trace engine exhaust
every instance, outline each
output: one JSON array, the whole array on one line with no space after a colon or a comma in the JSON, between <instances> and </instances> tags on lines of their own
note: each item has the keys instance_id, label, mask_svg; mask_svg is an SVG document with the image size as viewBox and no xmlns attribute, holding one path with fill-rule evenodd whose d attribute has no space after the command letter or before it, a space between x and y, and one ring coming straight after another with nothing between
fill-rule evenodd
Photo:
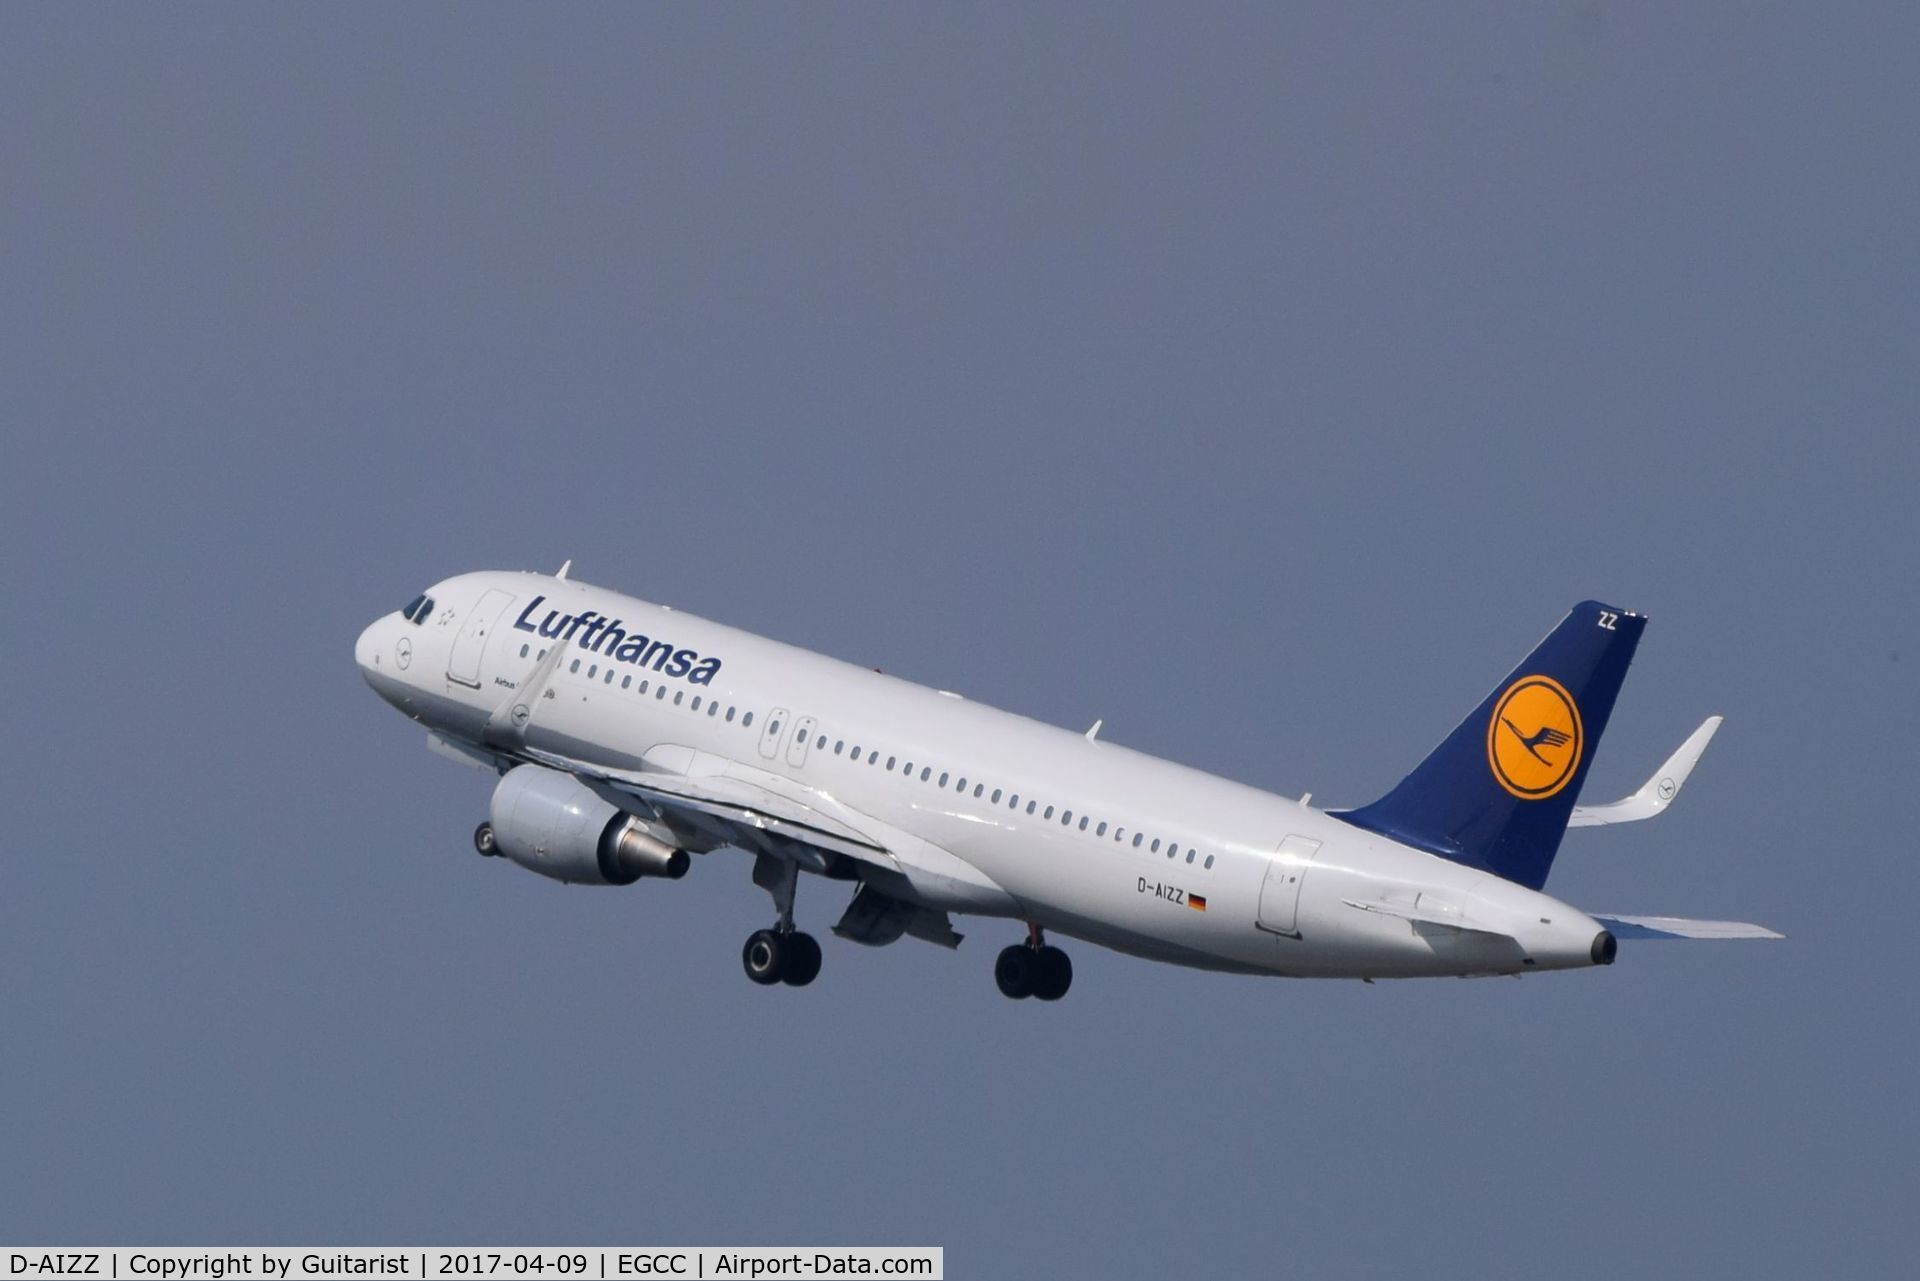
<instances>
[{"instance_id":1,"label":"engine exhaust","mask_svg":"<svg viewBox=\"0 0 1920 1281\"><path fill-rule=\"evenodd\" d=\"M691 861L686 851L671 846L655 837L636 819L630 817L611 826L601 841L600 862L602 873L610 883L621 884L646 876L677 879L685 875Z\"/></svg>"}]
</instances>

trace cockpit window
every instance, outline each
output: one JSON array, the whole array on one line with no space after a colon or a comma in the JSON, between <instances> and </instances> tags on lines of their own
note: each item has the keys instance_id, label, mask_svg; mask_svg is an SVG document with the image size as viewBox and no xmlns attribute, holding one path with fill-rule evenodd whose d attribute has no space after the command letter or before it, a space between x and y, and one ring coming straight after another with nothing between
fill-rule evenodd
<instances>
[{"instance_id":1,"label":"cockpit window","mask_svg":"<svg viewBox=\"0 0 1920 1281\"><path fill-rule=\"evenodd\" d=\"M414 598L402 611L403 617L418 625L433 611L434 603L430 597L423 593Z\"/></svg>"}]
</instances>

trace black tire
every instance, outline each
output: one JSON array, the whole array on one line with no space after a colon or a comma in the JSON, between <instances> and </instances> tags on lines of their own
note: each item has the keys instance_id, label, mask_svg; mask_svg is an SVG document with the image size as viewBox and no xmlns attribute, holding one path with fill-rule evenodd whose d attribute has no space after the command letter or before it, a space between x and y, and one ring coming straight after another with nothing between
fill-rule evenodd
<instances>
[{"instance_id":1,"label":"black tire","mask_svg":"<svg viewBox=\"0 0 1920 1281\"><path fill-rule=\"evenodd\" d=\"M1037 998L1044 1001L1056 1001L1063 997L1071 986L1073 974L1071 960L1067 953L1056 947L1049 945L1040 949L1038 955L1038 972L1033 991Z\"/></svg>"},{"instance_id":2,"label":"black tire","mask_svg":"<svg viewBox=\"0 0 1920 1281\"><path fill-rule=\"evenodd\" d=\"M743 948L742 961L747 976L758 985L769 985L779 982L785 969L790 953L784 938L773 930L759 930L750 936Z\"/></svg>"},{"instance_id":3,"label":"black tire","mask_svg":"<svg viewBox=\"0 0 1920 1281\"><path fill-rule=\"evenodd\" d=\"M496 837L490 822L483 822L475 830L473 838L476 851L484 857L496 857L499 853Z\"/></svg>"},{"instance_id":4,"label":"black tire","mask_svg":"<svg viewBox=\"0 0 1920 1281\"><path fill-rule=\"evenodd\" d=\"M792 933L785 939L788 954L781 980L790 986L803 987L811 983L818 975L822 962L822 953L818 942L810 935L803 933Z\"/></svg>"},{"instance_id":5,"label":"black tire","mask_svg":"<svg viewBox=\"0 0 1920 1281\"><path fill-rule=\"evenodd\" d=\"M1026 945L1012 945L999 952L995 967L995 981L1003 995L1011 999L1023 999L1033 994L1035 981L1038 976L1037 953Z\"/></svg>"}]
</instances>

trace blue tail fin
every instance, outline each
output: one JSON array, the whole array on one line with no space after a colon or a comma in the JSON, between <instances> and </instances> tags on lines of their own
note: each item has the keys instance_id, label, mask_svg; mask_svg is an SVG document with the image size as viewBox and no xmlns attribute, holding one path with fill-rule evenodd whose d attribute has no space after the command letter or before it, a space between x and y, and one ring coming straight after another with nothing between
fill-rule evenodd
<instances>
[{"instance_id":1,"label":"blue tail fin","mask_svg":"<svg viewBox=\"0 0 1920 1281\"><path fill-rule=\"evenodd\" d=\"M1363 808L1336 814L1348 822L1447 859L1477 867L1536 890L1543 886L1644 626L1645 618L1592 601L1580 603L1449 736L1387 795Z\"/></svg>"}]
</instances>

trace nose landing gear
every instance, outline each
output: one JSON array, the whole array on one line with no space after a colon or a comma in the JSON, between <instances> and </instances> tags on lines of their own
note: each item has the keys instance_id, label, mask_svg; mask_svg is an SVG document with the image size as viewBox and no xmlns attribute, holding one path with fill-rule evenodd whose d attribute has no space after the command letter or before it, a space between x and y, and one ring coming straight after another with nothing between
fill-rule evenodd
<instances>
[{"instance_id":1,"label":"nose landing gear","mask_svg":"<svg viewBox=\"0 0 1920 1281\"><path fill-rule=\"evenodd\" d=\"M995 963L995 981L1001 992L1011 999L1023 999L1030 996L1045 1001L1055 1001L1064 996L1072 984L1072 966L1068 954L1056 947L1046 944L1040 926L1030 924L1028 942L1009 946L1000 952Z\"/></svg>"}]
</instances>

